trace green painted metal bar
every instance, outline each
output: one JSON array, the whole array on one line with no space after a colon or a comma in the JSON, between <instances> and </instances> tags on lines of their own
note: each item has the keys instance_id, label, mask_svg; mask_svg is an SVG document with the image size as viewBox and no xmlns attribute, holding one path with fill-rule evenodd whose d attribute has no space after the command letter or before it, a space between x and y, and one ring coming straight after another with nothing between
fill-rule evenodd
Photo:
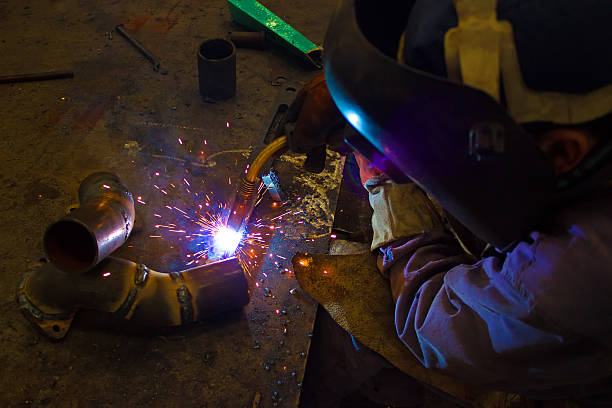
<instances>
[{"instance_id":1,"label":"green painted metal bar","mask_svg":"<svg viewBox=\"0 0 612 408\"><path fill-rule=\"evenodd\" d=\"M322 67L321 54L322 48L311 41L261 4L255 0L227 0L230 12L234 21L248 29L255 31L265 30L267 39L287 49L293 53L304 59L310 64L319 69Z\"/></svg>"}]
</instances>

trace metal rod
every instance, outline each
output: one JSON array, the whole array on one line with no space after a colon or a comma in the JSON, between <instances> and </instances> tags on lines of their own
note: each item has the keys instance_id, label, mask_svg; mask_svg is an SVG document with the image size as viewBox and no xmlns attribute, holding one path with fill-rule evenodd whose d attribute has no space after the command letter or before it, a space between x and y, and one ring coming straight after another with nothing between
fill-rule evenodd
<instances>
[{"instance_id":1,"label":"metal rod","mask_svg":"<svg viewBox=\"0 0 612 408\"><path fill-rule=\"evenodd\" d=\"M133 46L146 58L152 63L154 71L160 71L160 63L157 57L149 50L137 40L124 28L123 24L119 24L121 25L116 26L116 30Z\"/></svg>"},{"instance_id":2,"label":"metal rod","mask_svg":"<svg viewBox=\"0 0 612 408\"><path fill-rule=\"evenodd\" d=\"M50 72L31 73L10 75L0 76L0 84L7 83L27 82L69 78L73 78L74 74L73 71L48 71Z\"/></svg>"},{"instance_id":3,"label":"metal rod","mask_svg":"<svg viewBox=\"0 0 612 408\"><path fill-rule=\"evenodd\" d=\"M252 32L246 31L238 32L234 31L229 33L230 40L234 43L237 48L264 49L266 46L265 31L258 31Z\"/></svg>"}]
</instances>

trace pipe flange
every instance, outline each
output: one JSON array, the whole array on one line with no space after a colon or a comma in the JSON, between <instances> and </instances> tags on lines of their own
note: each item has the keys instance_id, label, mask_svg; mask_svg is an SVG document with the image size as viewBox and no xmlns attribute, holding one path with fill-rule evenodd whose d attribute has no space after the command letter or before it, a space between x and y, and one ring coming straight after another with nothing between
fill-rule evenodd
<instances>
[{"instance_id":1,"label":"pipe flange","mask_svg":"<svg viewBox=\"0 0 612 408\"><path fill-rule=\"evenodd\" d=\"M63 338L67 334L75 314L75 311L53 314L49 314L42 311L33 304L28 298L25 292L25 284L31 273L27 272L19 288L17 295L17 300L20 310L25 317L34 324L46 335L51 338L58 340Z\"/></svg>"}]
</instances>

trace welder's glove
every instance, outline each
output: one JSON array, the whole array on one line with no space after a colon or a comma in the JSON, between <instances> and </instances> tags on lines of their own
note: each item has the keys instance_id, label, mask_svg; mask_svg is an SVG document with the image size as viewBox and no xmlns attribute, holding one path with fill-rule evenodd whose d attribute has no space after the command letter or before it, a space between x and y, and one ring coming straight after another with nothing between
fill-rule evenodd
<instances>
[{"instance_id":1,"label":"welder's glove","mask_svg":"<svg viewBox=\"0 0 612 408\"><path fill-rule=\"evenodd\" d=\"M305 165L309 171L319 172L323 170L325 155L325 144L334 150L341 151L343 144L343 132L345 120L335 105L328 90L324 75L321 71L310 83L304 86L298 93L294 101L290 106L283 122L279 128L277 136L284 134L288 139L289 148L298 153L306 153L308 157Z\"/></svg>"},{"instance_id":2,"label":"welder's glove","mask_svg":"<svg viewBox=\"0 0 612 408\"><path fill-rule=\"evenodd\" d=\"M371 251L401 239L407 238L445 225L439 211L426 194L414 183L396 184L379 170L372 167L367 159L356 154L364 187L368 190L370 204L373 209L372 221L373 235Z\"/></svg>"},{"instance_id":3,"label":"welder's glove","mask_svg":"<svg viewBox=\"0 0 612 408\"><path fill-rule=\"evenodd\" d=\"M383 176L386 178L388 178L383 171L374 166L369 160L362 155L355 151L354 150L353 155L359 168L359 172L361 183L365 187L366 182L374 177Z\"/></svg>"}]
</instances>

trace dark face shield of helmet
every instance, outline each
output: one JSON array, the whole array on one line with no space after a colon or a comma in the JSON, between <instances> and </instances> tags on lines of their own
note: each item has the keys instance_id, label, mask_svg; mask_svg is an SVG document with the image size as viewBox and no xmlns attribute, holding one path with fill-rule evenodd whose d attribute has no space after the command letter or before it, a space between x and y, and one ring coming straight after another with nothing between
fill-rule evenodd
<instances>
[{"instance_id":1,"label":"dark face shield of helmet","mask_svg":"<svg viewBox=\"0 0 612 408\"><path fill-rule=\"evenodd\" d=\"M419 71L399 63L376 48L360 28L369 13L362 13L364 0L343 0L336 12L326 35L324 50L324 68L331 95L345 117L370 144L407 176L429 193L448 211L479 237L501 249L510 247L534 227L543 211L549 205L555 186L553 168L535 143L492 97L479 90Z\"/></svg>"}]
</instances>

